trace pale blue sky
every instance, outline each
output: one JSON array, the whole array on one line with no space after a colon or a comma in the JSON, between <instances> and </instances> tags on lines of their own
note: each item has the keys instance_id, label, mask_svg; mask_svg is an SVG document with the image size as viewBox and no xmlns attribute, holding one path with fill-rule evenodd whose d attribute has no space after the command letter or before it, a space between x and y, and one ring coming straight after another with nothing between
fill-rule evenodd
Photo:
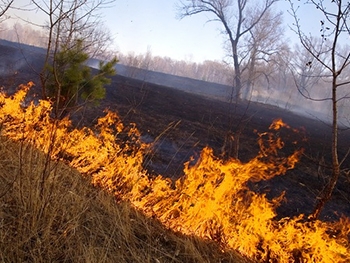
<instances>
[{"instance_id":1,"label":"pale blue sky","mask_svg":"<svg viewBox=\"0 0 350 263\"><path fill-rule=\"evenodd\" d=\"M180 20L176 18L176 4L179 0L116 0L110 7L102 10L103 14L102 18L109 29L115 41L114 49L118 50L125 54L129 52L144 53L149 49L151 50L153 55L168 56L178 60L190 60L194 61L213 60L222 60L225 55L223 48L224 36L220 32L222 25L218 22L207 22L209 18L209 14L202 13ZM285 12L286 33L289 38L295 38L295 34L290 33L288 26L293 21L286 11L289 7L289 2L282 0L275 7L276 11L280 10ZM26 19L36 19L37 21L47 19L39 13L32 13L26 12L19 15ZM312 20L310 10L303 8L301 15L303 19ZM15 0L16 6L22 6L31 1L28 0ZM308 20L303 23L309 24Z\"/></svg>"},{"instance_id":2,"label":"pale blue sky","mask_svg":"<svg viewBox=\"0 0 350 263\"><path fill-rule=\"evenodd\" d=\"M224 54L222 50L222 44L223 40L216 23L206 23L207 19L206 14L185 18L179 21L176 17L175 0L152 0L148 1L140 0L129 0L127 1L116 1L113 8L110 8L106 13L105 19L115 39L115 42L119 50L124 53L135 51L135 53L145 53L149 47L154 55L175 57L179 59L190 59L192 56L194 60L215 59L221 59Z\"/></svg>"},{"instance_id":3,"label":"pale blue sky","mask_svg":"<svg viewBox=\"0 0 350 263\"><path fill-rule=\"evenodd\" d=\"M113 36L114 36L117 49L124 53L132 52L133 50L136 54L147 52L148 47L151 50L153 55L167 56L181 60L181 59L197 61L210 60L223 60L225 53L223 46L225 36L219 33L223 28L221 23L217 22L206 22L211 18L209 13L203 13L187 17L181 20L177 19L176 6L177 0L117 0L112 7L105 11L105 20L110 29ZM281 0L274 7L275 11L281 11L284 13L285 31L287 37L292 41L297 42L296 35L288 27L293 23L293 19L286 11L291 8L289 4L286 0ZM319 20L315 21L311 14L314 8L307 6L303 6L300 10L300 15L303 23L309 26L308 30L312 31L313 26L311 22L315 22L315 26L319 31ZM295 2L300 5L300 0Z\"/></svg>"}]
</instances>

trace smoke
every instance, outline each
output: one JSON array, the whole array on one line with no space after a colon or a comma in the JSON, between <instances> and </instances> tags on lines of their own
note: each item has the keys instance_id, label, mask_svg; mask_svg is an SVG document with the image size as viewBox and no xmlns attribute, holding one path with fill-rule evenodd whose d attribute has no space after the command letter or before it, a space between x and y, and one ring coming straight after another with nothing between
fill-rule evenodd
<instances>
[{"instance_id":1,"label":"smoke","mask_svg":"<svg viewBox=\"0 0 350 263\"><path fill-rule=\"evenodd\" d=\"M292 112L302 116L315 119L319 119L330 124L331 120L331 101L327 100L319 101L305 98L296 90L278 90L274 89L272 90L253 91L251 97L251 101L254 101L275 106ZM347 114L345 110L344 112L345 116ZM340 119L344 119L342 115Z\"/></svg>"},{"instance_id":2,"label":"smoke","mask_svg":"<svg viewBox=\"0 0 350 263\"><path fill-rule=\"evenodd\" d=\"M297 88L295 84L295 80L291 79L290 74L286 74L281 71L276 73L272 81L267 82L263 76L255 81L254 86L250 88L246 99L257 102L280 107L281 109L289 110L302 116L321 120L327 123L331 123L332 119L330 92L330 81L319 78L310 78L323 71L314 67L311 72L304 70L304 74L297 74L301 79L297 80L302 88ZM118 63L116 67L117 74L123 76L133 78L162 86L173 88L190 93L227 102L231 100L233 85L226 85L210 82L153 71L125 65ZM42 48L1 40L0 41L1 48L0 51L0 76L4 77L8 76L12 76L22 71L35 68L40 70L43 64L39 62L40 54L45 54L45 50ZM338 110L340 126L346 127L350 127L350 95L348 86L344 86L339 89L339 95ZM100 60L92 58L85 62L88 66L95 69L99 69L99 64ZM243 87L242 92L245 92Z\"/></svg>"},{"instance_id":3,"label":"smoke","mask_svg":"<svg viewBox=\"0 0 350 263\"><path fill-rule=\"evenodd\" d=\"M1 49L0 50L0 76L6 76L16 74L20 71L33 71L37 70L43 66L42 54L45 54L45 49L33 46L17 43L12 42L4 40L0 40Z\"/></svg>"},{"instance_id":4,"label":"smoke","mask_svg":"<svg viewBox=\"0 0 350 263\"><path fill-rule=\"evenodd\" d=\"M277 82L274 84L262 83L251 88L250 95L246 96L248 100L278 107L283 109L288 110L301 116L320 120L326 123L332 123L332 105L330 97L330 83L319 79L316 81L309 81L305 87L299 91L293 80L288 82L283 86L278 86ZM118 75L124 76L163 86L173 88L193 94L200 95L204 97L215 99L227 102L230 101L233 87L229 85L225 85L214 83L152 71L125 65L117 64L116 69ZM339 91L339 98L343 98L338 102L338 114L340 126L345 127L350 127L350 107L349 94L345 94L344 89ZM98 70L99 60L95 59L90 59L87 63L87 65Z\"/></svg>"}]
</instances>

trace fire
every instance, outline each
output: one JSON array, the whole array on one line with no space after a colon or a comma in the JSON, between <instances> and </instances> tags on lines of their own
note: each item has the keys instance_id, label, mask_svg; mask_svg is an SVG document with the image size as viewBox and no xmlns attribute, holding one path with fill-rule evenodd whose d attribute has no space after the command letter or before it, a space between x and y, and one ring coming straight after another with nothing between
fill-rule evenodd
<instances>
[{"instance_id":1,"label":"fire","mask_svg":"<svg viewBox=\"0 0 350 263\"><path fill-rule=\"evenodd\" d=\"M276 120L270 125L269 129L278 130L282 127L290 128L290 126L282 121L282 119L278 119Z\"/></svg>"},{"instance_id":2,"label":"fire","mask_svg":"<svg viewBox=\"0 0 350 263\"><path fill-rule=\"evenodd\" d=\"M69 119L55 120L50 117L51 103L42 99L36 106L32 101L27 107L23 105L26 94L32 83L22 87L16 94L10 97L0 93L0 112L1 134L26 143L31 143L48 154L54 160L63 160L86 176L90 177L93 184L111 192L119 199L127 200L144 213L160 220L165 226L188 235L195 235L219 242L223 249L234 249L254 260L269 262L350 262L350 218L343 218L337 222L307 221L303 215L293 218L276 219L276 209L284 195L269 201L264 194L255 193L248 188L247 182L265 180L282 174L294 167L303 151L299 150L286 157L281 157L278 151L284 147L282 139L274 132L281 128L292 129L280 119L271 124L270 131L259 134L260 153L246 164L232 158L225 162L215 157L211 148L204 148L198 161L193 165L193 160L186 163L183 177L174 182L161 176L150 178L142 167L143 156L148 146L140 141L140 135L135 126L125 127L116 113L107 112L94 128L72 129Z\"/></svg>"}]
</instances>

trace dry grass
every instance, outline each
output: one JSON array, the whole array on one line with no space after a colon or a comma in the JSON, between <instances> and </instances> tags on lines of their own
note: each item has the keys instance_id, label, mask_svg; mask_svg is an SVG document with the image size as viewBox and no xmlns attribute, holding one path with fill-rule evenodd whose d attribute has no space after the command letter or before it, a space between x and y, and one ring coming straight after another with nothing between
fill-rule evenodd
<instances>
[{"instance_id":1,"label":"dry grass","mask_svg":"<svg viewBox=\"0 0 350 263\"><path fill-rule=\"evenodd\" d=\"M247 262L232 252L222 253L216 245L193 237L187 237L164 229L156 220L148 218L134 209L127 203L116 203L114 198L101 190L95 188L76 171L62 163L49 160L47 156L29 145L13 142L0 136L0 262L7 262L155 262Z\"/></svg>"}]
</instances>

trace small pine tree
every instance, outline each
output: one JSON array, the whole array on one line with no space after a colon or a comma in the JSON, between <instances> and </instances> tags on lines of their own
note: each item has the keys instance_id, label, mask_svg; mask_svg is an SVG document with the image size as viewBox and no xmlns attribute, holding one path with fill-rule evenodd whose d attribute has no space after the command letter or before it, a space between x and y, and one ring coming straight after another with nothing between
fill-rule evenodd
<instances>
[{"instance_id":1,"label":"small pine tree","mask_svg":"<svg viewBox=\"0 0 350 263\"><path fill-rule=\"evenodd\" d=\"M48 96L55 102L56 114L60 115L64 112L68 112L75 107L79 105L82 101L87 102L92 102L96 103L105 97L105 90L104 86L111 83L110 76L116 75L115 64L119 61L115 58L108 62L100 62L98 72L95 74L92 73L92 69L85 64L89 58L88 54L84 52L83 40L77 40L74 46L72 47L63 46L59 52L57 52L52 61L51 65L47 66L48 78L46 88Z\"/></svg>"},{"instance_id":2,"label":"small pine tree","mask_svg":"<svg viewBox=\"0 0 350 263\"><path fill-rule=\"evenodd\" d=\"M95 101L93 102L98 102L98 100L103 99L105 96L105 90L104 86L107 85L111 84L111 79L107 76L112 76L116 74L115 68L115 64L119 61L115 58L114 57L111 61L107 62L106 63L101 61L99 64L99 69L97 74L87 79L83 85L82 91L80 95L80 97L84 100L90 100L91 98Z\"/></svg>"}]
</instances>

